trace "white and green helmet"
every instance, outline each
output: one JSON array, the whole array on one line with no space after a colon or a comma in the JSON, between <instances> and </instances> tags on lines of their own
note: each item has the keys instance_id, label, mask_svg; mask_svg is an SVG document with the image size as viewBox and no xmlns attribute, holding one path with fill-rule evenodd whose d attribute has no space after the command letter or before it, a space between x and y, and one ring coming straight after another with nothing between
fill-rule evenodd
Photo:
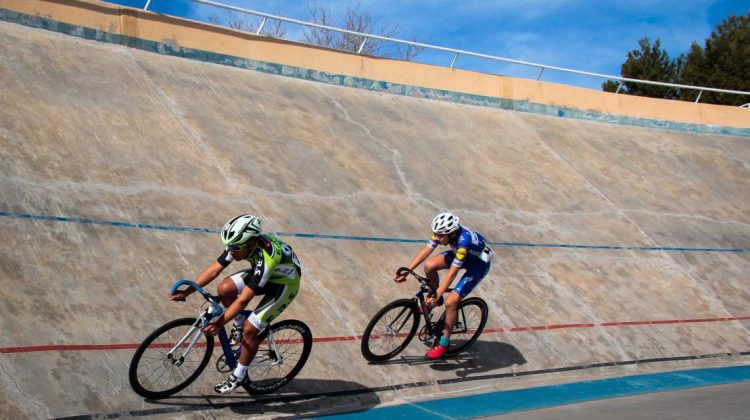
<instances>
[{"instance_id":1,"label":"white and green helmet","mask_svg":"<svg viewBox=\"0 0 750 420\"><path fill-rule=\"evenodd\" d=\"M242 245L252 238L260 235L261 231L261 221L256 217L248 214L244 214L236 217L228 221L223 227L221 233L222 242L227 246L236 245Z\"/></svg>"}]
</instances>

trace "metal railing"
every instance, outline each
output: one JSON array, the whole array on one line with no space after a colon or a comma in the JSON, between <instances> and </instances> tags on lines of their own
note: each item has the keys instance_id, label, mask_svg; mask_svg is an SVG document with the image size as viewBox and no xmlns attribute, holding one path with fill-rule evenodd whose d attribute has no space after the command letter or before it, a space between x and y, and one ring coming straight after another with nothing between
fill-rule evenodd
<instances>
[{"instance_id":1,"label":"metal railing","mask_svg":"<svg viewBox=\"0 0 750 420\"><path fill-rule=\"evenodd\" d=\"M750 92L677 84L636 79L577 70L519 60L444 47L370 34L357 32L348 30L299 20L241 8L208 0L191 0L191 1L251 15L262 17L262 21L257 29L255 34L260 34L267 20L270 19L318 29L325 30L362 37L363 40L356 53L360 54L368 40L372 39L420 48L452 53L453 57L449 67L453 69L459 55L486 59L531 67L540 69L535 80L539 80L546 69L572 74L619 81L618 89L614 92L618 95L625 82L652 85L682 89L695 90L699 92L694 103L698 103L704 92L710 92L750 96ZM147 0L143 10L147 10L152 0ZM742 107L750 107L748 103Z\"/></svg>"}]
</instances>

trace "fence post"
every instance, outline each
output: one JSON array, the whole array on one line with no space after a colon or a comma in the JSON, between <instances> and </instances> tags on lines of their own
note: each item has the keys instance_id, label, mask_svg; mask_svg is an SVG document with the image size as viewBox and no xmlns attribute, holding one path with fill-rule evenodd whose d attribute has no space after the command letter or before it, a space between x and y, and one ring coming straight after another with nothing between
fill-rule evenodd
<instances>
[{"instance_id":1,"label":"fence post","mask_svg":"<svg viewBox=\"0 0 750 420\"><path fill-rule=\"evenodd\" d=\"M454 67L454 65L456 61L459 54L457 53L455 53L455 54L450 65L450 68L453 69Z\"/></svg>"},{"instance_id":2,"label":"fence post","mask_svg":"<svg viewBox=\"0 0 750 420\"><path fill-rule=\"evenodd\" d=\"M365 37L357 52L359 54L361 54L362 51L368 39L369 38Z\"/></svg>"},{"instance_id":3,"label":"fence post","mask_svg":"<svg viewBox=\"0 0 750 420\"><path fill-rule=\"evenodd\" d=\"M263 27L264 27L265 24L267 19L266 17L263 17L263 19L256 32L257 35L260 35Z\"/></svg>"},{"instance_id":4,"label":"fence post","mask_svg":"<svg viewBox=\"0 0 750 420\"><path fill-rule=\"evenodd\" d=\"M367 34L298 20L259 12L219 3L215 0L185 0L200 3L207 4L225 9L263 17L263 20L257 31L258 35L262 31L267 18L281 22L316 28L326 31L332 31L347 34L354 37L361 36L363 40L358 49L356 54L362 54L365 44L371 37L381 42L393 42L427 49L453 52L454 56L449 67L454 70L456 61L459 55L465 55L471 57L476 57L531 67L536 67L541 69L536 79L540 81L547 67L557 71L592 77L611 79L615 77L597 73L586 72L549 65L527 62L472 52L464 50L459 50L397 39L374 34ZM750 92L720 89L715 88L664 83L656 83L660 85L664 85L678 89L699 90L699 94L695 102L699 102L704 91L748 96ZM621 80L615 93L620 94L625 81ZM644 80L629 79L628 83L650 83ZM152 0L147 0L143 10L148 10ZM377 54L376 47L372 53Z\"/></svg>"}]
</instances>

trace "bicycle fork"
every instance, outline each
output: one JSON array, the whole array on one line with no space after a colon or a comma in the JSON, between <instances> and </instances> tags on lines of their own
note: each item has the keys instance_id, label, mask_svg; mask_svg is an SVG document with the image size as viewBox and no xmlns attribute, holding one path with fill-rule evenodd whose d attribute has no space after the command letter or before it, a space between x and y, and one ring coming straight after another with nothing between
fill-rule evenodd
<instances>
[{"instance_id":1,"label":"bicycle fork","mask_svg":"<svg viewBox=\"0 0 750 420\"><path fill-rule=\"evenodd\" d=\"M410 317L411 311L405 308L394 318L394 320L386 326L386 332L392 336L397 336L406 323L409 321ZM394 328L394 324L399 323L401 324Z\"/></svg>"},{"instance_id":2,"label":"bicycle fork","mask_svg":"<svg viewBox=\"0 0 750 420\"><path fill-rule=\"evenodd\" d=\"M171 361L173 365L177 366L181 366L184 362L187 355L192 349L195 345L199 338L202 333L198 327L196 327L197 321L188 331L167 354L167 359ZM174 353L190 338L190 343L182 352L176 359Z\"/></svg>"}]
</instances>

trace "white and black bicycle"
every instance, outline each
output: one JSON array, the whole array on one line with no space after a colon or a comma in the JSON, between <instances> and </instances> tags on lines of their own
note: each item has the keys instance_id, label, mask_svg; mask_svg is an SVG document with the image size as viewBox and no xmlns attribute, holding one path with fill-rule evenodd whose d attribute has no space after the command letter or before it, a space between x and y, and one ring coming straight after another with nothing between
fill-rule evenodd
<instances>
[{"instance_id":1,"label":"white and black bicycle","mask_svg":"<svg viewBox=\"0 0 750 420\"><path fill-rule=\"evenodd\" d=\"M172 286L172 295L183 285L193 287L206 301L196 318L181 318L168 322L155 330L142 342L134 354L129 367L129 380L132 388L140 396L151 399L159 399L169 397L190 385L203 371L210 361L215 345L215 338L204 333L200 328L208 325L211 319L220 316L223 312L218 296L212 295L190 280L180 280ZM251 394L261 394L276 391L294 378L300 371L308 359L312 346L313 338L310 328L299 320L285 320L268 326L260 335L261 342L259 350L248 368L248 379L242 386ZM224 328L220 328L217 336L223 353L216 362L216 370L225 373L235 369L241 348L232 349L230 340ZM242 311L247 317L251 311Z\"/></svg>"}]
</instances>

